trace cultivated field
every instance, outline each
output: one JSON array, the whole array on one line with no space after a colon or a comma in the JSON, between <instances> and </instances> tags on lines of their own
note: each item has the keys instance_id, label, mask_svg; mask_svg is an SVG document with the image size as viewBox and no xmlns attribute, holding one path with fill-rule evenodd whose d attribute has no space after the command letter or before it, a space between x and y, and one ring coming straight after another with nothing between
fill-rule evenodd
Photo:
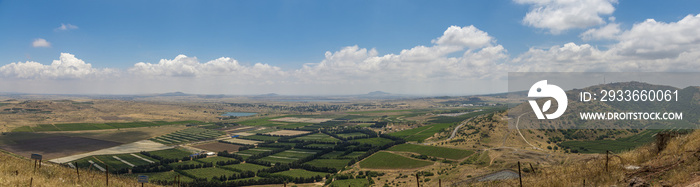
<instances>
[{"instance_id":1,"label":"cultivated field","mask_svg":"<svg viewBox=\"0 0 700 187\"><path fill-rule=\"evenodd\" d=\"M222 140L223 141L232 143L236 144L249 145L254 145L264 142L262 141L250 140L244 139L234 138L231 138Z\"/></svg>"},{"instance_id":2,"label":"cultivated field","mask_svg":"<svg viewBox=\"0 0 700 187\"><path fill-rule=\"evenodd\" d=\"M321 118L306 118L288 117L282 117L284 118L271 119L270 121L288 122L297 123L320 123L332 120L333 119Z\"/></svg>"},{"instance_id":3,"label":"cultivated field","mask_svg":"<svg viewBox=\"0 0 700 187\"><path fill-rule=\"evenodd\" d=\"M410 169L423 167L428 166L433 164L432 162L414 159L386 152L378 152L373 155L360 162L360 167L364 168L373 169Z\"/></svg>"},{"instance_id":4,"label":"cultivated field","mask_svg":"<svg viewBox=\"0 0 700 187\"><path fill-rule=\"evenodd\" d=\"M13 133L2 137L3 143L0 147L4 150L15 153L15 154L27 157L34 153L43 155L45 160L73 155L75 154L94 151L120 145L122 143L94 139L78 137L74 137L50 134L30 133Z\"/></svg>"},{"instance_id":5,"label":"cultivated field","mask_svg":"<svg viewBox=\"0 0 700 187\"><path fill-rule=\"evenodd\" d=\"M410 152L417 153L423 155L457 160L462 159L474 153L473 151L457 149L448 148L432 146L428 146L411 144L399 144L401 145L396 145L388 149L390 151L395 151Z\"/></svg>"},{"instance_id":6,"label":"cultivated field","mask_svg":"<svg viewBox=\"0 0 700 187\"><path fill-rule=\"evenodd\" d=\"M240 145L236 145L225 143L215 142L211 142L213 143L209 143L194 145L193 147L199 148L202 149L209 151L216 152L228 151L229 152L236 152L241 147Z\"/></svg>"},{"instance_id":7,"label":"cultivated field","mask_svg":"<svg viewBox=\"0 0 700 187\"><path fill-rule=\"evenodd\" d=\"M280 131L269 132L264 134L266 134L276 136L293 136L305 134L312 133L308 131L286 130L278 130Z\"/></svg>"},{"instance_id":8,"label":"cultivated field","mask_svg":"<svg viewBox=\"0 0 700 187\"><path fill-rule=\"evenodd\" d=\"M316 133L318 134L312 134L300 137L297 137L290 140L295 141L295 140L299 141L311 141L320 142L333 143L342 141L326 134L320 133Z\"/></svg>"}]
</instances>

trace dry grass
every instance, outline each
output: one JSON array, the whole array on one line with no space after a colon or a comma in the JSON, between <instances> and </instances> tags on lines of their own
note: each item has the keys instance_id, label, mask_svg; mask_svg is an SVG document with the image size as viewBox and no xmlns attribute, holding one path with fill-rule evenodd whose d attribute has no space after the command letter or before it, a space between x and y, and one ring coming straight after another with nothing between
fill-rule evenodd
<instances>
[{"instance_id":1,"label":"dry grass","mask_svg":"<svg viewBox=\"0 0 700 187\"><path fill-rule=\"evenodd\" d=\"M80 169L80 181L76 180L76 170L65 167L48 163L43 163L41 169L37 168L36 172L33 172L34 161L20 158L3 153L0 153L0 178L0 186L30 186L30 181L33 186L48 186L52 187L67 186L105 186L105 175L101 172L92 172ZM109 186L136 186L137 183L135 179L122 176L109 175ZM153 187L153 184L148 185Z\"/></svg>"},{"instance_id":2,"label":"dry grass","mask_svg":"<svg viewBox=\"0 0 700 187\"><path fill-rule=\"evenodd\" d=\"M681 186L696 183L700 180L700 131L696 131L690 134L674 138L670 141L665 149L657 154L655 145L647 145L628 152L615 155L611 154L607 172L605 168L605 154L598 155L594 158L580 161L565 165L558 165L541 169L535 174L527 174L523 176L523 186L583 186L585 180L586 186L629 186L633 181L637 184L642 184L654 186L662 186L666 185ZM516 179L498 182L489 182L474 184L478 186L517 186L519 181ZM629 166L638 166L640 169L625 169Z\"/></svg>"}]
</instances>

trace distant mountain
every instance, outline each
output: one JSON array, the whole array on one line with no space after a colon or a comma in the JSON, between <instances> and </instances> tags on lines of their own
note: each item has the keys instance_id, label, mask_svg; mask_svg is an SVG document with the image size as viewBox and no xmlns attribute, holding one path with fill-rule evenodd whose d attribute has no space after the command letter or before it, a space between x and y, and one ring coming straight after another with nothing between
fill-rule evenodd
<instances>
[{"instance_id":1,"label":"distant mountain","mask_svg":"<svg viewBox=\"0 0 700 187\"><path fill-rule=\"evenodd\" d=\"M365 95L372 96L382 96L393 95L390 93L379 91L373 91L375 92L370 92Z\"/></svg>"},{"instance_id":2,"label":"distant mountain","mask_svg":"<svg viewBox=\"0 0 700 187\"><path fill-rule=\"evenodd\" d=\"M272 97L281 96L279 94L273 93L268 93L266 94L262 94L257 96Z\"/></svg>"},{"instance_id":3,"label":"distant mountain","mask_svg":"<svg viewBox=\"0 0 700 187\"><path fill-rule=\"evenodd\" d=\"M172 92L168 93L158 94L158 96L167 96L165 97L174 96L188 96L191 94L186 94L182 92Z\"/></svg>"}]
</instances>

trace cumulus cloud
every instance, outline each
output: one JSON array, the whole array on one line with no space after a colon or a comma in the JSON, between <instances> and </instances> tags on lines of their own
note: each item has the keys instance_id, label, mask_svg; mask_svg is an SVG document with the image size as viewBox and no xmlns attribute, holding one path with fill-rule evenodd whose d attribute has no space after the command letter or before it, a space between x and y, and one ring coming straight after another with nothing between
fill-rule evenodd
<instances>
[{"instance_id":1,"label":"cumulus cloud","mask_svg":"<svg viewBox=\"0 0 700 187\"><path fill-rule=\"evenodd\" d=\"M621 31L619 26L621 26L619 24L615 23L611 23L599 28L590 29L581 34L580 37L584 40L606 40L615 39L617 36Z\"/></svg>"},{"instance_id":2,"label":"cumulus cloud","mask_svg":"<svg viewBox=\"0 0 700 187\"><path fill-rule=\"evenodd\" d=\"M77 58L73 55L68 53L61 53L59 60L55 60L49 65L44 65L37 62L30 61L26 62L17 62L8 64L0 67L0 73L5 77L23 79L76 79L92 77L98 74L103 75L115 71L110 69L94 69L91 64Z\"/></svg>"},{"instance_id":3,"label":"cumulus cloud","mask_svg":"<svg viewBox=\"0 0 700 187\"><path fill-rule=\"evenodd\" d=\"M61 31L74 30L79 28L78 26L70 24L63 24L62 22L61 26L58 27L53 30L56 31Z\"/></svg>"},{"instance_id":4,"label":"cumulus cloud","mask_svg":"<svg viewBox=\"0 0 700 187\"><path fill-rule=\"evenodd\" d=\"M647 19L646 21L636 24L629 30L622 32L619 37L619 43L613 47L622 55L629 56L635 56L655 59L677 57L684 53L700 51L700 22L700 14L696 15L689 15L678 21L668 23L655 21L654 19Z\"/></svg>"},{"instance_id":5,"label":"cumulus cloud","mask_svg":"<svg viewBox=\"0 0 700 187\"><path fill-rule=\"evenodd\" d=\"M137 63L131 68L128 71L133 74L139 75L152 76L179 77L195 77L218 76L227 76L256 77L268 75L277 75L284 74L279 67L272 66L267 64L257 63L251 66L245 66L240 64L237 60L227 57L223 57L204 63L200 63L196 57L189 57L181 54L170 60L166 59L161 59L157 64L141 62Z\"/></svg>"},{"instance_id":6,"label":"cumulus cloud","mask_svg":"<svg viewBox=\"0 0 700 187\"><path fill-rule=\"evenodd\" d=\"M600 29L582 34L582 37L614 39L616 43L609 46L607 50L601 50L588 44L580 44L568 43L562 46L553 46L548 49L541 49L533 48L512 60L517 71L649 71L700 71L700 34L700 14L697 15L689 15L676 22L660 22L650 19L636 24L628 30L620 31L618 26L611 24Z\"/></svg>"},{"instance_id":7,"label":"cumulus cloud","mask_svg":"<svg viewBox=\"0 0 700 187\"><path fill-rule=\"evenodd\" d=\"M524 24L537 28L548 29L553 34L558 34L566 30L577 28L587 28L592 26L604 24L605 20L601 16L612 14L615 10L613 4L617 3L617 0L513 0L517 3L531 5L531 9L522 20Z\"/></svg>"},{"instance_id":8,"label":"cumulus cloud","mask_svg":"<svg viewBox=\"0 0 700 187\"><path fill-rule=\"evenodd\" d=\"M483 31L478 29L472 25L464 27L451 26L444 32L442 36L436 39L432 40L432 42L438 45L447 46L455 46L475 48L483 47L488 45L493 42L493 38Z\"/></svg>"},{"instance_id":9,"label":"cumulus cloud","mask_svg":"<svg viewBox=\"0 0 700 187\"><path fill-rule=\"evenodd\" d=\"M46 40L42 38L38 38L36 39L32 42L32 46L36 48L39 47L51 47L51 43Z\"/></svg>"},{"instance_id":10,"label":"cumulus cloud","mask_svg":"<svg viewBox=\"0 0 700 187\"><path fill-rule=\"evenodd\" d=\"M456 26L451 26L439 37L431 41L435 45L429 46L416 46L412 48L403 50L398 54L379 55L375 49L369 49L352 46L346 47L334 52L326 52L324 60L319 63L306 64L302 69L295 71L295 75L302 81L331 84L344 83L371 82L412 82L418 85L422 82L427 82L443 80L452 80L475 79L485 75L489 71L498 70L503 62L507 57L507 51L500 45L495 45L495 40L485 32L480 30L473 26L460 27ZM453 57L449 54L461 52L462 56Z\"/></svg>"}]
</instances>

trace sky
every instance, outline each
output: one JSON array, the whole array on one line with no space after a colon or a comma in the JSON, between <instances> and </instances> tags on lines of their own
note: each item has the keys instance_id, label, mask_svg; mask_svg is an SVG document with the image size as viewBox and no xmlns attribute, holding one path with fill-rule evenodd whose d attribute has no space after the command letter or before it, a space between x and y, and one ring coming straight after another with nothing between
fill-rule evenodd
<instances>
[{"instance_id":1,"label":"sky","mask_svg":"<svg viewBox=\"0 0 700 187\"><path fill-rule=\"evenodd\" d=\"M246 95L273 93L288 95L347 95L381 91L400 94L429 95L463 95L506 92L508 72L700 72L700 1L592 0L400 1L70 1L2 1L0 6L0 92L56 94L148 94L180 91L184 93Z\"/></svg>"}]
</instances>

